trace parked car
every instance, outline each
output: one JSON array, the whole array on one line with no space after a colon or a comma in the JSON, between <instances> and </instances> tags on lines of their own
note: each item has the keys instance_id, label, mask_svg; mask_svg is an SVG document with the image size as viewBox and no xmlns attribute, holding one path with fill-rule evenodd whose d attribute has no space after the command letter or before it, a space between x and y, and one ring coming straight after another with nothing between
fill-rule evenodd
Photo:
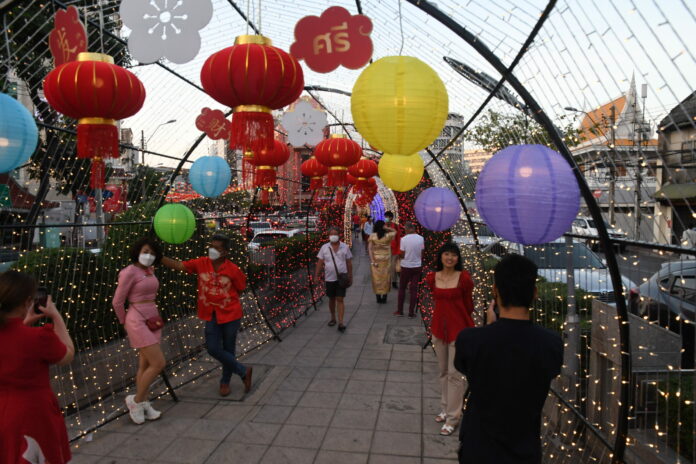
<instances>
[{"instance_id":1,"label":"parked car","mask_svg":"<svg viewBox=\"0 0 696 464\"><path fill-rule=\"evenodd\" d=\"M251 221L253 222L249 222L249 227L252 231L254 235L254 236L259 232L268 230L272 230L272 226L270 222L264 221Z\"/></svg>"},{"instance_id":2,"label":"parked car","mask_svg":"<svg viewBox=\"0 0 696 464\"><path fill-rule=\"evenodd\" d=\"M505 248L501 243L503 240L494 233L486 224L480 223L475 223L474 225L481 250L485 252L490 252L499 257L505 254ZM475 241L473 235L471 235L468 226L464 226L467 233L467 235L456 235L451 238L459 247L465 246L475 246Z\"/></svg>"},{"instance_id":3,"label":"parked car","mask_svg":"<svg viewBox=\"0 0 696 464\"><path fill-rule=\"evenodd\" d=\"M248 245L249 250L251 251L260 249L262 246L271 244L278 239L289 238L301 233L301 229L281 230L271 229L269 230L262 230L255 234L255 235Z\"/></svg>"},{"instance_id":4,"label":"parked car","mask_svg":"<svg viewBox=\"0 0 696 464\"><path fill-rule=\"evenodd\" d=\"M589 293L598 300L609 303L615 302L615 296L609 272L603 260L598 256L584 243L573 239L573 250L572 261L575 286ZM524 246L507 242L508 251L515 252L529 258L538 266L538 275L550 282L567 283L567 249L564 238L560 238L552 242L535 246ZM631 280L622 276L623 293L627 296L629 290L636 286Z\"/></svg>"},{"instance_id":5,"label":"parked car","mask_svg":"<svg viewBox=\"0 0 696 464\"><path fill-rule=\"evenodd\" d=\"M583 216L579 216L573 221L572 230L572 234L585 235L596 237L599 235L593 218ZM610 238L621 239L626 239L627 235L619 230L612 228L605 220L605 225ZM599 248L599 244L596 238L586 240L586 244L592 248L592 250L596 250ZM625 251L626 245L622 243L617 245L621 252Z\"/></svg>"},{"instance_id":6,"label":"parked car","mask_svg":"<svg viewBox=\"0 0 696 464\"><path fill-rule=\"evenodd\" d=\"M694 320L696 316L696 260L690 260L666 262L658 271L645 282L638 287L632 289L629 308L632 313L652 321L673 332L681 335L682 343L682 368L694 368Z\"/></svg>"}]
</instances>

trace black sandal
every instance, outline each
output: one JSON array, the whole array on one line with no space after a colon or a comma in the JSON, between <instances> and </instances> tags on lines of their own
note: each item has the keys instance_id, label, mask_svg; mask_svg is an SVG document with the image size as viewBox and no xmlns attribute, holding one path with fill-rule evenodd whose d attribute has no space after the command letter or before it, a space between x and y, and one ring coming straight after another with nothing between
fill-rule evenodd
<instances>
[{"instance_id":1,"label":"black sandal","mask_svg":"<svg viewBox=\"0 0 696 464\"><path fill-rule=\"evenodd\" d=\"M346 328L346 326L342 324L339 324L338 329L338 331L343 332L345 332Z\"/></svg>"},{"instance_id":2,"label":"black sandal","mask_svg":"<svg viewBox=\"0 0 696 464\"><path fill-rule=\"evenodd\" d=\"M332 326L336 325L336 321L334 320L332 320L328 322L328 326Z\"/></svg>"}]
</instances>

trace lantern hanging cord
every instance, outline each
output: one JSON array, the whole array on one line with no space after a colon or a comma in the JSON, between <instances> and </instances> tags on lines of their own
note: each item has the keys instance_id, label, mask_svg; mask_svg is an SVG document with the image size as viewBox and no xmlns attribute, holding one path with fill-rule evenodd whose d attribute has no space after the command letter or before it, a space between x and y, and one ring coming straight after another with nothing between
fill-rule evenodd
<instances>
[{"instance_id":1,"label":"lantern hanging cord","mask_svg":"<svg viewBox=\"0 0 696 464\"><path fill-rule=\"evenodd\" d=\"M3 27L5 39L5 42L7 50L7 57L6 68L7 70L4 83L3 84L3 93L9 85L9 80L12 68L11 63L11 56L10 41L8 35L7 19L7 15L3 15Z\"/></svg>"},{"instance_id":2,"label":"lantern hanging cord","mask_svg":"<svg viewBox=\"0 0 696 464\"><path fill-rule=\"evenodd\" d=\"M253 0L247 0L247 4L246 21L247 26L246 31L247 36L249 34L250 20L250 9L251 1Z\"/></svg>"},{"instance_id":3,"label":"lantern hanging cord","mask_svg":"<svg viewBox=\"0 0 696 464\"><path fill-rule=\"evenodd\" d=\"M259 32L262 36L262 4L261 0L259 0L258 3L258 18Z\"/></svg>"},{"instance_id":4,"label":"lantern hanging cord","mask_svg":"<svg viewBox=\"0 0 696 464\"><path fill-rule=\"evenodd\" d=\"M101 1L99 3L99 22L100 32L105 31L104 30L104 22L103 5ZM101 33L99 34L100 44L100 50L103 55L105 53L104 48L104 42L103 38L105 34Z\"/></svg>"},{"instance_id":5,"label":"lantern hanging cord","mask_svg":"<svg viewBox=\"0 0 696 464\"><path fill-rule=\"evenodd\" d=\"M400 43L399 56L401 56L403 51L404 43L403 23L403 19L401 7L401 0L397 0L398 2L399 27L400 31L400 38L401 42Z\"/></svg>"}]
</instances>

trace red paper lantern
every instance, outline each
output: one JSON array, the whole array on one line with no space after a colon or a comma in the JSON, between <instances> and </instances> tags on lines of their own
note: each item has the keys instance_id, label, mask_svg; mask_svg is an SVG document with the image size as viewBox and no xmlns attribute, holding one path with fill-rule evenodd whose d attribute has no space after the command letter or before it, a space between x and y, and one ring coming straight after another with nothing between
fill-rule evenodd
<instances>
[{"instance_id":1,"label":"red paper lantern","mask_svg":"<svg viewBox=\"0 0 696 464\"><path fill-rule=\"evenodd\" d=\"M315 190L322 188L323 184L323 176L328 173L328 168L317 160L313 155L312 157L302 163L301 167L302 175L310 178L310 189Z\"/></svg>"},{"instance_id":2,"label":"red paper lantern","mask_svg":"<svg viewBox=\"0 0 696 464\"><path fill-rule=\"evenodd\" d=\"M346 138L341 134L332 134L330 139L325 140L319 143L315 148L314 154L317 160L329 168L327 185L332 186L341 187L346 185L347 168L359 161L362 154L362 149L358 143Z\"/></svg>"},{"instance_id":3,"label":"red paper lantern","mask_svg":"<svg viewBox=\"0 0 696 464\"><path fill-rule=\"evenodd\" d=\"M366 184L367 180L378 174L378 167L375 162L363 156L357 163L349 167L348 170L349 174L356 178L356 186L359 192Z\"/></svg>"},{"instance_id":4,"label":"red paper lantern","mask_svg":"<svg viewBox=\"0 0 696 464\"><path fill-rule=\"evenodd\" d=\"M290 151L288 145L278 140L274 140L274 148L271 150L262 150L258 152L251 158L249 162L256 167L254 178L254 185L262 188L262 204L268 204L268 192L276 183L276 173L277 167L283 165L290 157Z\"/></svg>"},{"instance_id":5,"label":"red paper lantern","mask_svg":"<svg viewBox=\"0 0 696 464\"><path fill-rule=\"evenodd\" d=\"M120 157L119 144L119 137L116 121L132 116L142 108L146 94L143 84L133 73L115 64L112 57L104 54L83 52L79 54L77 60L60 65L49 73L44 80L44 93L51 106L59 112L69 117L78 119L77 136L77 158L92 158L91 181L92 188L104 188L104 158L116 158Z\"/></svg>"},{"instance_id":6,"label":"red paper lantern","mask_svg":"<svg viewBox=\"0 0 696 464\"><path fill-rule=\"evenodd\" d=\"M232 119L230 148L257 153L263 150L273 150L273 137L274 122L271 113L271 109L279 109L295 101L300 95L304 87L303 69L295 58L284 51L271 45L271 40L261 35L242 35L235 38L235 45L224 49L210 56L201 68L201 83L207 94L219 102L233 108L234 112Z\"/></svg>"}]
</instances>

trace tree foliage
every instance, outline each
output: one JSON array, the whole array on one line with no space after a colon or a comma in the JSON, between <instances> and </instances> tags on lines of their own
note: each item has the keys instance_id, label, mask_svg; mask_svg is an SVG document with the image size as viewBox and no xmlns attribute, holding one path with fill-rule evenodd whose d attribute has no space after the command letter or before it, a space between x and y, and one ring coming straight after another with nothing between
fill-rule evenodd
<instances>
[{"instance_id":1,"label":"tree foliage","mask_svg":"<svg viewBox=\"0 0 696 464\"><path fill-rule=\"evenodd\" d=\"M547 131L535 121L524 114L518 112L511 114L488 110L479 120L476 125L463 134L464 139L477 145L489 153L494 153L510 145L523 143L547 145L551 148L556 149ZM559 121L557 124L563 135L564 142L570 147L577 145L581 142L581 131L574 125L573 121Z\"/></svg>"}]
</instances>

